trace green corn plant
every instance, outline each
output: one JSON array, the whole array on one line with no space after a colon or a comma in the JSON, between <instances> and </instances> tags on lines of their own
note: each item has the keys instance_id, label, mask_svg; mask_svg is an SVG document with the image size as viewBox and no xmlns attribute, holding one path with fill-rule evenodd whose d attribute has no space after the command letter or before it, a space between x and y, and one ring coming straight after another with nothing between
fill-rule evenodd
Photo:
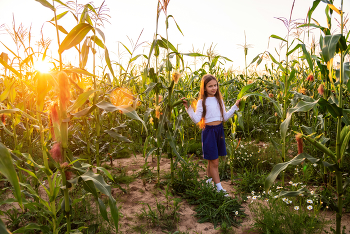
<instances>
[{"instance_id":1,"label":"green corn plant","mask_svg":"<svg viewBox=\"0 0 350 234\"><path fill-rule=\"evenodd\" d=\"M324 145L319 137L313 137L314 133L310 135L299 134L299 137L304 139L327 156L326 160L313 157L305 153L301 153L288 162L278 164L273 169L267 178L265 184L265 190L268 190L279 173L289 165L296 165L307 159L312 162L322 165L330 171L335 173L336 179L336 188L338 200L337 207L335 207L336 213L336 233L341 234L341 222L343 211L343 199L345 195L346 189L350 182L350 178L343 180L342 176L343 172L343 163L346 149L349 143L350 137L349 125L342 126L343 116L349 114L350 110L344 108L343 97L346 92L345 87L350 91L349 84L349 74L344 63L344 56L349 52L349 48L346 43L346 39L343 33L344 22L343 21L343 2L342 0L340 9L336 8L331 1L327 1L326 13L334 11L339 14L341 19L340 24L341 30L340 34L331 35L327 34L320 39L321 55L327 67L330 82L335 91L328 100L322 98L312 101L300 101L295 107L288 110L287 116L282 124L285 131L289 124L293 113L298 112L306 112L318 105L327 109L333 118L337 119L336 144L335 149L330 149ZM335 73L333 67L333 59L336 54L340 54L340 69L337 82L333 82ZM286 191L279 195L293 196L305 192L305 190L292 194ZM320 1L314 1L312 11L316 8Z\"/></svg>"},{"instance_id":2,"label":"green corn plant","mask_svg":"<svg viewBox=\"0 0 350 234\"><path fill-rule=\"evenodd\" d=\"M295 0L293 3L289 19L283 18L284 17L276 18L283 22L287 29L287 35L285 38L275 35L271 35L270 37L275 39L280 40L285 44L286 48L285 61L277 61L271 53L267 52L258 55L253 59L252 64L256 61L258 66L261 63L266 53L269 56L273 63L277 65L277 69L274 73L276 74L278 81L274 86L276 89L277 94L263 92L262 94L247 94L246 96L256 95L272 101L274 107L276 111L278 118L280 118L282 122L280 126L281 142L279 147L276 146L280 144L274 144L281 153L281 161L285 162L286 158L287 148L287 129L284 125L284 123L287 118L287 111L291 103L291 99L295 92L292 90L296 88L297 81L296 79L298 76L297 70L294 65L299 62L295 60L290 61L289 58L291 54L299 49L303 50L305 57L311 71L313 72L313 65L310 54L307 52L305 44L295 44L298 38L294 39L290 42L290 36L291 32L296 26L295 20L292 20L292 16ZM282 178L281 182L283 187L284 181L284 172L282 172ZM273 65L272 68L273 71Z\"/></svg>"},{"instance_id":3,"label":"green corn plant","mask_svg":"<svg viewBox=\"0 0 350 234\"><path fill-rule=\"evenodd\" d=\"M79 15L71 11L78 23L69 33L61 26L57 24L57 21L66 15L68 11L63 12L56 16L56 9L54 5L55 0L53 0L52 6L47 0L40 0L39 2L44 6L50 9L54 12L54 17L52 20L57 32L57 39L59 47L58 51L60 60L60 70L72 73L76 73L86 75L93 77L94 83L94 89L97 90L97 83L95 73L95 44L105 50L105 60L114 80L117 80L114 74L111 64L107 47L105 45L105 37L103 32L97 27L98 23L103 23L103 13L104 1L96 12L95 8L90 4L84 5L83 11L80 16L80 20L78 21ZM61 61L62 53L73 47L78 48L79 56L79 64L80 68L66 68L64 69ZM93 54L93 75L84 69L87 61L90 47ZM101 130L100 121L100 115L97 111L95 114L95 128L97 139L100 135ZM96 155L96 162L98 166L100 166L99 149L99 142L95 141ZM61 44L59 35L59 31L63 32L66 35ZM97 104L99 95L95 93L94 95L93 104ZM89 14L91 11L96 17L95 23L93 23ZM57 1L62 5L71 10L70 7L60 1ZM65 124L61 125L63 133L66 128L66 122ZM85 39L84 43L80 50L80 43ZM93 32L93 36L86 36L91 31ZM96 32L97 31L103 40L97 37ZM66 145L63 141L62 147L66 150ZM94 42L91 47L91 41ZM71 78L70 82L74 83Z\"/></svg>"}]
</instances>

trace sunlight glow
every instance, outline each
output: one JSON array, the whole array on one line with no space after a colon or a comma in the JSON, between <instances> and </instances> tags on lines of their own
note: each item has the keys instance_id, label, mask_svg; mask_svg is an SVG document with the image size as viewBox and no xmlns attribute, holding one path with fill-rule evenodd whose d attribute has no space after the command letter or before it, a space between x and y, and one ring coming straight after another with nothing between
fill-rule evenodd
<instances>
[{"instance_id":1,"label":"sunlight glow","mask_svg":"<svg viewBox=\"0 0 350 234\"><path fill-rule=\"evenodd\" d=\"M50 65L47 61L37 60L34 64L34 66L35 70L39 71L43 73L46 73L50 71Z\"/></svg>"},{"instance_id":2,"label":"sunlight glow","mask_svg":"<svg viewBox=\"0 0 350 234\"><path fill-rule=\"evenodd\" d=\"M112 104L120 108L120 112L124 113L124 114L135 110L138 102L135 99L132 93L129 89L121 87L113 90L110 95L110 100Z\"/></svg>"}]
</instances>

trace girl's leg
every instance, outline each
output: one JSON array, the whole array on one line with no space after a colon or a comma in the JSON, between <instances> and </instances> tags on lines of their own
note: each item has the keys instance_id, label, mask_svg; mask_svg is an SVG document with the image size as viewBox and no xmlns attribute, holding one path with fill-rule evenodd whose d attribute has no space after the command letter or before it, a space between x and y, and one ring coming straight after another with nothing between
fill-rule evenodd
<instances>
[{"instance_id":1,"label":"girl's leg","mask_svg":"<svg viewBox=\"0 0 350 234\"><path fill-rule=\"evenodd\" d=\"M219 161L219 157L218 159L212 160L208 160L208 169L210 174L213 179L214 183L216 184L220 183L219 170L218 172Z\"/></svg>"},{"instance_id":2,"label":"girl's leg","mask_svg":"<svg viewBox=\"0 0 350 234\"><path fill-rule=\"evenodd\" d=\"M207 173L207 175L210 179L212 177L210 171L210 160L208 160Z\"/></svg>"},{"instance_id":3,"label":"girl's leg","mask_svg":"<svg viewBox=\"0 0 350 234\"><path fill-rule=\"evenodd\" d=\"M212 177L210 171L210 162L208 159L207 173L208 180L207 178L206 182L207 184L211 184L212 182Z\"/></svg>"}]
</instances>

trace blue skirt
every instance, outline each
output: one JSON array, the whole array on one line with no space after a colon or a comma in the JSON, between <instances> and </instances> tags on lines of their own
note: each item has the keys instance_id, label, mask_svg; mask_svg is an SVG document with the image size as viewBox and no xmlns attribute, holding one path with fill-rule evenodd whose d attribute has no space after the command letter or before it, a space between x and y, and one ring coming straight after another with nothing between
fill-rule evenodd
<instances>
[{"instance_id":1,"label":"blue skirt","mask_svg":"<svg viewBox=\"0 0 350 234\"><path fill-rule=\"evenodd\" d=\"M201 137L203 154L203 158L209 160L213 160L218 159L218 156L225 156L227 155L225 143L225 137L224 132L223 125L222 123L218 125L209 126L211 125L206 125L202 132Z\"/></svg>"}]
</instances>

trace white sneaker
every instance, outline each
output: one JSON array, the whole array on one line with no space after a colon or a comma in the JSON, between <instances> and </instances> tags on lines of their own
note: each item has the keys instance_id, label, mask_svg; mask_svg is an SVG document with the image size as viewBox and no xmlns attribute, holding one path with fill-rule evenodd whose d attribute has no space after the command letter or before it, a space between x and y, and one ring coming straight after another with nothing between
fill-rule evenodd
<instances>
[{"instance_id":1,"label":"white sneaker","mask_svg":"<svg viewBox=\"0 0 350 234\"><path fill-rule=\"evenodd\" d=\"M208 180L210 179L206 180L206 183L210 186L214 186L212 181L210 181Z\"/></svg>"},{"instance_id":2,"label":"white sneaker","mask_svg":"<svg viewBox=\"0 0 350 234\"><path fill-rule=\"evenodd\" d=\"M225 195L223 196L228 197L230 196L225 189L220 189L222 190L216 191L218 192L222 191Z\"/></svg>"}]
</instances>

